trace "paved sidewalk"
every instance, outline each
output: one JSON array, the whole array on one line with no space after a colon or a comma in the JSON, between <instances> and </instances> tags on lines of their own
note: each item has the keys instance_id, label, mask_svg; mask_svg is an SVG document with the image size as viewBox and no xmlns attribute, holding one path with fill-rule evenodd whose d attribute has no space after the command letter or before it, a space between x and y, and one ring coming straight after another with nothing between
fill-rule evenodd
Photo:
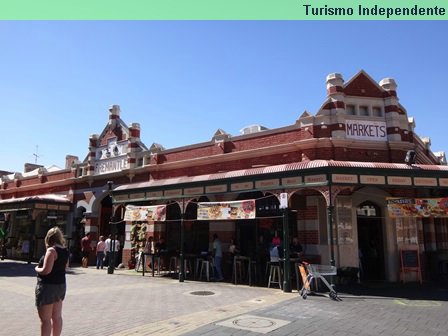
<instances>
[{"instance_id":1,"label":"paved sidewalk","mask_svg":"<svg viewBox=\"0 0 448 336\"><path fill-rule=\"evenodd\" d=\"M221 283L186 281L182 283L166 277L153 277L130 270L117 270L112 276L105 270L72 268L67 276L68 290L64 306L64 322L63 335L112 335L117 336L140 335L241 335L347 335L392 335L409 336L413 335L446 336L448 328L448 286L422 286L413 284L406 286L383 286L369 287L353 286L338 289L342 300L338 302L322 296L310 296L305 301L296 293L284 293L280 290ZM39 335L39 322L34 304L34 290L35 280L34 265L5 260L0 262L0 335Z\"/></svg>"}]
</instances>

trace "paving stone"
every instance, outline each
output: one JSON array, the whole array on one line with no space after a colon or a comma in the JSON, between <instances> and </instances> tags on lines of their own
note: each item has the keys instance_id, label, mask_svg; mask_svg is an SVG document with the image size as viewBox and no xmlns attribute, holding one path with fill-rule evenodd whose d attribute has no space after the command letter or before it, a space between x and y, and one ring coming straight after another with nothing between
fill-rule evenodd
<instances>
[{"instance_id":1,"label":"paving stone","mask_svg":"<svg viewBox=\"0 0 448 336\"><path fill-rule=\"evenodd\" d=\"M420 286L385 286L381 288L356 287L338 290L343 301L337 302L326 297L310 295L305 301L295 293L284 293L279 290L221 283L187 281L183 283L168 278L145 276L129 270L118 270L112 274L107 274L107 270L73 268L67 276L68 290L63 311L64 322L63 335L117 336L166 335L216 336L241 335L263 335L255 332L218 326L217 322L247 314L262 317L284 320L291 322L267 335L289 335L312 336L323 335L352 336L356 335L367 336L379 335L394 336L446 336L448 328L448 286L439 283ZM34 288L36 280L33 265L5 260L0 262L0 310L2 314L0 321L0 335L38 335L39 321L34 304ZM216 295L204 296L190 295L191 291L212 291Z\"/></svg>"}]
</instances>

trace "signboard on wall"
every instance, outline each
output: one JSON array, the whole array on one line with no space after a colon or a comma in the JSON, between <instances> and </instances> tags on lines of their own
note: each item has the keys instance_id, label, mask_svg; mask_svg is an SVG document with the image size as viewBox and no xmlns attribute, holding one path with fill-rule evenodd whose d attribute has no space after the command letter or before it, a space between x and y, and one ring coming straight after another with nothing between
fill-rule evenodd
<instances>
[{"instance_id":1,"label":"signboard on wall","mask_svg":"<svg viewBox=\"0 0 448 336\"><path fill-rule=\"evenodd\" d=\"M386 123L381 121L354 120L346 120L346 134L347 138L351 138L355 139L364 140L387 141L387 130Z\"/></svg>"},{"instance_id":2,"label":"signboard on wall","mask_svg":"<svg viewBox=\"0 0 448 336\"><path fill-rule=\"evenodd\" d=\"M107 145L101 146L96 149L96 153L94 170L94 174L97 175L105 174L120 171L128 168L128 163L126 154L127 152L127 141L117 141L116 136L107 140Z\"/></svg>"},{"instance_id":3,"label":"signboard on wall","mask_svg":"<svg viewBox=\"0 0 448 336\"><path fill-rule=\"evenodd\" d=\"M145 222L156 221L166 221L166 205L146 206L141 206L127 205L123 221L141 221Z\"/></svg>"},{"instance_id":4,"label":"signboard on wall","mask_svg":"<svg viewBox=\"0 0 448 336\"><path fill-rule=\"evenodd\" d=\"M94 174L97 175L105 174L120 171L128 168L128 163L126 155L121 157L113 158L104 160L96 161L94 167Z\"/></svg>"},{"instance_id":5,"label":"signboard on wall","mask_svg":"<svg viewBox=\"0 0 448 336\"><path fill-rule=\"evenodd\" d=\"M448 198L386 198L388 211L390 217L394 218L415 217L448 217Z\"/></svg>"},{"instance_id":6,"label":"signboard on wall","mask_svg":"<svg viewBox=\"0 0 448 336\"><path fill-rule=\"evenodd\" d=\"M216 202L202 202L198 203L197 216L197 220L221 220L244 219L253 219L256 217L255 200L244 200L242 201Z\"/></svg>"}]
</instances>

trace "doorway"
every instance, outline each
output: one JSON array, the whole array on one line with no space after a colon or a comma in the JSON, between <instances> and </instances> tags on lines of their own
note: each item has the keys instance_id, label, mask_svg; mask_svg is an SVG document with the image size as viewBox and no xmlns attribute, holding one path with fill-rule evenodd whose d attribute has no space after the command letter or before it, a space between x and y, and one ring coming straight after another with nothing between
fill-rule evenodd
<instances>
[{"instance_id":1,"label":"doorway","mask_svg":"<svg viewBox=\"0 0 448 336\"><path fill-rule=\"evenodd\" d=\"M361 281L381 281L385 279L384 239L383 236L382 219L379 207L378 207L371 203L363 203L357 210L358 242L360 269L360 275Z\"/></svg>"}]
</instances>

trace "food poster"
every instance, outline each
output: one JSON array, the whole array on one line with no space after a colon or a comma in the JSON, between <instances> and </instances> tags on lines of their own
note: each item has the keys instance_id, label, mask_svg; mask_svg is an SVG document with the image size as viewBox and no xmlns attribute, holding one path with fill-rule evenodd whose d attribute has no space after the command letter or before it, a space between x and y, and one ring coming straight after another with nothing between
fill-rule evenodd
<instances>
[{"instance_id":1,"label":"food poster","mask_svg":"<svg viewBox=\"0 0 448 336\"><path fill-rule=\"evenodd\" d=\"M448 198L387 198L387 204L389 216L393 218L414 217L448 217Z\"/></svg>"},{"instance_id":2,"label":"food poster","mask_svg":"<svg viewBox=\"0 0 448 336\"><path fill-rule=\"evenodd\" d=\"M204 202L198 203L197 218L199 220L220 220L243 219L253 219L256 217L255 204L255 200L245 200L241 201L219 202Z\"/></svg>"},{"instance_id":3,"label":"food poster","mask_svg":"<svg viewBox=\"0 0 448 336\"><path fill-rule=\"evenodd\" d=\"M395 222L397 242L398 245L411 244L418 244L418 235L417 218L397 218L393 221Z\"/></svg>"},{"instance_id":4,"label":"food poster","mask_svg":"<svg viewBox=\"0 0 448 336\"><path fill-rule=\"evenodd\" d=\"M141 221L145 222L156 221L166 221L166 205L144 206L139 206L127 205L124 217L124 221Z\"/></svg>"},{"instance_id":5,"label":"food poster","mask_svg":"<svg viewBox=\"0 0 448 336\"><path fill-rule=\"evenodd\" d=\"M353 213L351 200L347 199L339 199L336 209L337 219L337 230L338 244L353 244L354 240L353 235ZM333 236L336 237L336 235Z\"/></svg>"}]
</instances>

